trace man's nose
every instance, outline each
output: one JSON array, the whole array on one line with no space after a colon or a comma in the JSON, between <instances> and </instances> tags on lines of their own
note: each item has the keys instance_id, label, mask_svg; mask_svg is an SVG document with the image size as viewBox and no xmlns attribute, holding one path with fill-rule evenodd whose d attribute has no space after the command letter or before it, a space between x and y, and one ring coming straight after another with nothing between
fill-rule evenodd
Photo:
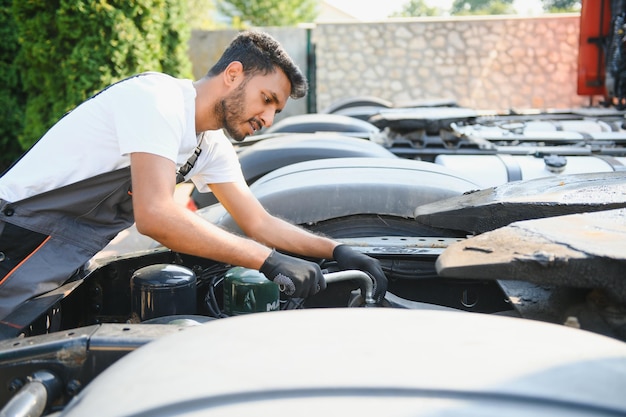
<instances>
[{"instance_id":1,"label":"man's nose","mask_svg":"<svg viewBox=\"0 0 626 417\"><path fill-rule=\"evenodd\" d=\"M265 110L261 116L261 120L263 127L268 128L272 125L276 114L274 110Z\"/></svg>"}]
</instances>

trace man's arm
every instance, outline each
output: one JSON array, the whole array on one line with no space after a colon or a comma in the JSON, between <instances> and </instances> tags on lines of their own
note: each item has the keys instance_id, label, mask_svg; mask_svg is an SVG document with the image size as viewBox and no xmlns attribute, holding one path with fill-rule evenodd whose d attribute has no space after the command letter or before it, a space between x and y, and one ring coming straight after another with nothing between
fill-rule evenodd
<instances>
[{"instance_id":1,"label":"man's arm","mask_svg":"<svg viewBox=\"0 0 626 417\"><path fill-rule=\"evenodd\" d=\"M157 155L146 153L132 153L131 160L133 206L136 225L139 232L152 238L172 250L208 258L227 263L255 269L259 269L270 254L272 250L257 242L234 235L202 219L198 216L175 202L174 197L176 165L171 161Z\"/></svg>"},{"instance_id":2,"label":"man's arm","mask_svg":"<svg viewBox=\"0 0 626 417\"><path fill-rule=\"evenodd\" d=\"M387 279L378 261L368 256L355 251L348 247L325 237L316 235L271 215L265 210L245 183L224 183L222 184L212 184L211 188L217 198L233 217L244 233L267 246L305 256L336 260L341 269L355 269L367 272L374 278L374 296L377 302L381 302L387 288Z\"/></svg>"},{"instance_id":3,"label":"man's arm","mask_svg":"<svg viewBox=\"0 0 626 417\"><path fill-rule=\"evenodd\" d=\"M283 220L269 214L252 193L245 183L221 183L209 185L220 202L232 216L242 230L246 235L267 246L296 254L323 259L332 259L334 249L339 243L325 237L316 235Z\"/></svg>"},{"instance_id":4,"label":"man's arm","mask_svg":"<svg viewBox=\"0 0 626 417\"><path fill-rule=\"evenodd\" d=\"M318 264L279 253L253 240L234 235L204 220L191 211L176 203L173 197L175 186L175 164L168 159L147 153L132 153L131 158L131 167L133 194L133 206L138 232L148 235L172 250L203 257L230 264L259 270L283 288L286 294L296 297L308 297L325 288L326 284Z\"/></svg>"}]
</instances>

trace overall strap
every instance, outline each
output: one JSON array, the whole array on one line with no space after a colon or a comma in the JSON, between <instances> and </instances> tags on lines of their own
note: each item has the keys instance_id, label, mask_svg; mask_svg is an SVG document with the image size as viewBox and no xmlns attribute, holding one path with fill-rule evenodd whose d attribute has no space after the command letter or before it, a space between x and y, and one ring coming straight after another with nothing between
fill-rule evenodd
<instances>
[{"instance_id":1,"label":"overall strap","mask_svg":"<svg viewBox=\"0 0 626 417\"><path fill-rule=\"evenodd\" d=\"M185 181L185 177L194 166L201 152L200 144L198 144L193 153L189 158L185 164L180 167L177 171L176 176L176 182L177 184L181 183Z\"/></svg>"}]
</instances>

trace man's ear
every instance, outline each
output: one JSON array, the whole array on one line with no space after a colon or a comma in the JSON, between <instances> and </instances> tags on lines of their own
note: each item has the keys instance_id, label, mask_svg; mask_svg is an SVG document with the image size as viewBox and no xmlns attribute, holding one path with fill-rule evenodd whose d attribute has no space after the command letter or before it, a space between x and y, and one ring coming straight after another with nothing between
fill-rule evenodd
<instances>
[{"instance_id":1,"label":"man's ear","mask_svg":"<svg viewBox=\"0 0 626 417\"><path fill-rule=\"evenodd\" d=\"M243 66L241 62L237 61L232 61L226 68L223 73L224 82L227 86L231 86L236 85L242 80L243 76Z\"/></svg>"}]
</instances>

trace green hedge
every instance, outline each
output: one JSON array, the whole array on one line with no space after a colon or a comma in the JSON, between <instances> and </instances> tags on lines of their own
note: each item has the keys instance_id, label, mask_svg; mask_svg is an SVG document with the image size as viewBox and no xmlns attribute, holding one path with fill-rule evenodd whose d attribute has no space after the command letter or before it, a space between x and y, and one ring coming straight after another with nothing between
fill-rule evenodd
<instances>
[{"instance_id":1,"label":"green hedge","mask_svg":"<svg viewBox=\"0 0 626 417\"><path fill-rule=\"evenodd\" d=\"M146 71L160 71L176 76L191 78L191 65L187 53L190 30L185 23L186 0L14 0L12 9L21 46L16 60L26 96L23 126L19 139L23 149L28 148L65 113L105 86L136 73Z\"/></svg>"},{"instance_id":2,"label":"green hedge","mask_svg":"<svg viewBox=\"0 0 626 417\"><path fill-rule=\"evenodd\" d=\"M11 6L12 0L0 0L0 39L3 39L0 43L0 83L1 87L0 92L0 172L4 171L21 153L22 149L18 141L19 134L22 130L24 110L26 97L23 91L17 68L13 63L19 50L16 25L11 13Z\"/></svg>"}]
</instances>

